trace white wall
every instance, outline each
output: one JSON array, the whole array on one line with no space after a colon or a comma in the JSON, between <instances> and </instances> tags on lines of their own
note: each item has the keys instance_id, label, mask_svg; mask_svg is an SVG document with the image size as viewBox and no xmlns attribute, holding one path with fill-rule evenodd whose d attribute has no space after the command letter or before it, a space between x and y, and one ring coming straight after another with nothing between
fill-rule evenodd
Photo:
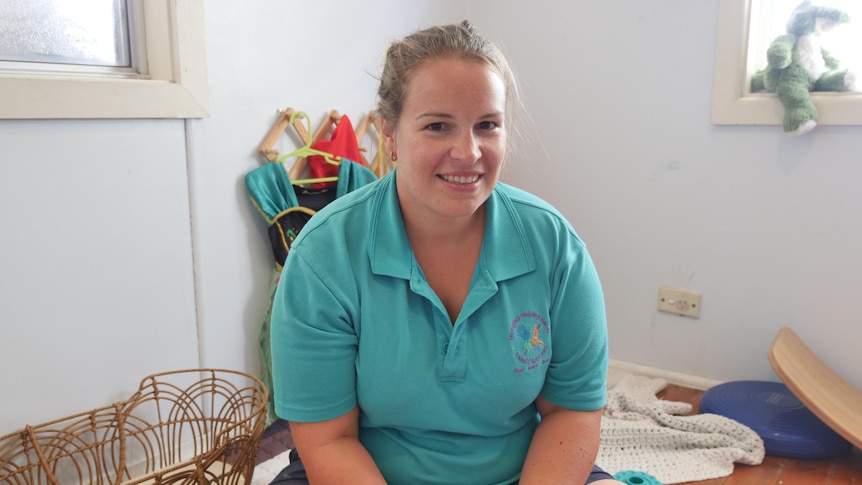
<instances>
[{"instance_id":1,"label":"white wall","mask_svg":"<svg viewBox=\"0 0 862 485\"><path fill-rule=\"evenodd\" d=\"M156 372L198 366L194 303L184 131L182 121L1 121L0 130L0 340L0 436L16 428L111 403L134 391L142 377Z\"/></svg>"},{"instance_id":2,"label":"white wall","mask_svg":"<svg viewBox=\"0 0 862 485\"><path fill-rule=\"evenodd\" d=\"M823 360L857 387L862 388L862 358L859 351L862 333L858 315L862 312L862 210L861 127L819 127L806 137L796 138L783 134L780 127L732 127L709 124L718 1L697 0L620 0L584 3L555 1L513 2L500 10L492 0L471 1L472 16L503 44L522 81L526 106L534 122L527 129L526 149L512 160L505 179L544 196L564 212L587 243L598 265L606 294L613 358L720 380L776 379L765 354L780 326L792 326ZM702 317L690 319L655 311L660 284L702 291Z\"/></svg>"},{"instance_id":3,"label":"white wall","mask_svg":"<svg viewBox=\"0 0 862 485\"><path fill-rule=\"evenodd\" d=\"M262 162L255 150L282 107L293 106L319 117L334 108L356 119L373 107L378 59L389 41L421 26L468 17L504 47L519 73L532 123L525 126L527 138L507 169L506 180L532 190L560 207L588 243L601 272L607 297L613 358L719 379L774 378L764 354L778 327L791 324L831 366L862 388L857 348L862 329L853 319L860 311L862 225L856 181L862 174L858 143L860 128L821 128L801 139L788 138L776 127L713 127L709 121L717 0L620 0L585 3L543 0L530 2L374 0L370 2L248 0L205 3L212 117L189 121L0 121L0 352L0 435L22 426L109 403L133 391L141 377L154 372L203 365L257 372L257 333L265 312L271 258L264 225L244 194L243 175ZM655 312L657 286L665 284L700 290L704 295L702 318L691 320Z\"/></svg>"},{"instance_id":4,"label":"white wall","mask_svg":"<svg viewBox=\"0 0 862 485\"><path fill-rule=\"evenodd\" d=\"M223 367L258 373L258 330L264 317L272 258L263 222L245 194L243 175L263 162L255 150L277 117L277 109L289 106L308 112L316 124L331 108L349 116L355 123L373 107L379 58L389 42L421 26L463 18L464 6L457 0L418 2L375 0L371 2L249 0L244 2L205 2L211 115L203 120L103 121L0 121L0 418L0 436L21 427L111 403L130 395L144 376L155 372L201 366ZM278 146L284 153L293 149L295 141L285 135Z\"/></svg>"}]
</instances>

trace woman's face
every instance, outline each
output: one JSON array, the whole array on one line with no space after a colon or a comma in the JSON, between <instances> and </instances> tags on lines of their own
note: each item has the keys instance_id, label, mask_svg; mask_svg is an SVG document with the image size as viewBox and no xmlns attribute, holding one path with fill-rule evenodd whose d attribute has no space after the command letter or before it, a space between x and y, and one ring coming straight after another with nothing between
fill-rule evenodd
<instances>
[{"instance_id":1,"label":"woman's face","mask_svg":"<svg viewBox=\"0 0 862 485\"><path fill-rule=\"evenodd\" d=\"M400 119L394 128L383 127L387 150L397 156L397 189L402 212L416 222L436 222L473 216L489 197L498 180L507 144L507 128L504 124L506 100L505 84L496 71L484 62L451 58L444 58L426 62L415 68L408 85Z\"/></svg>"}]
</instances>

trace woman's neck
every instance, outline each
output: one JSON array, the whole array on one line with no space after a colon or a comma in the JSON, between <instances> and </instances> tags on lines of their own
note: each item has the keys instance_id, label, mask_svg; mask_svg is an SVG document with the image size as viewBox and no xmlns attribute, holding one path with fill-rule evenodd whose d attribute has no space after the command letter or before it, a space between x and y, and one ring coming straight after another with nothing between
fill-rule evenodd
<instances>
[{"instance_id":1,"label":"woman's neck","mask_svg":"<svg viewBox=\"0 0 862 485\"><path fill-rule=\"evenodd\" d=\"M485 222L485 205L483 204L478 210L469 216L454 218L437 217L428 215L414 214L402 210L402 216L408 238L412 246L429 244L437 246L442 249L446 247L457 248L472 241L481 240L484 234Z\"/></svg>"}]
</instances>

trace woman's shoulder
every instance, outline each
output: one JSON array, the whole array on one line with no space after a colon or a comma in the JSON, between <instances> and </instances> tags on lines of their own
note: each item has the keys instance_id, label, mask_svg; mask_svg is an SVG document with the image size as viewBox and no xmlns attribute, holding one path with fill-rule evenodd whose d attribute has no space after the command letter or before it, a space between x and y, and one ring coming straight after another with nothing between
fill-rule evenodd
<instances>
[{"instance_id":1,"label":"woman's shoulder","mask_svg":"<svg viewBox=\"0 0 862 485\"><path fill-rule=\"evenodd\" d=\"M540 197L523 189L504 183L498 182L495 190L504 204L510 206L512 211L527 224L531 223L538 224L552 224L556 226L560 226L574 233L572 226L563 214L554 206Z\"/></svg>"},{"instance_id":2,"label":"woman's shoulder","mask_svg":"<svg viewBox=\"0 0 862 485\"><path fill-rule=\"evenodd\" d=\"M329 241L340 240L350 235L355 236L360 229L367 228L369 223L375 212L374 203L378 199L376 196L380 189L380 180L361 187L337 198L322 208L312 216L300 232L293 245L301 244L301 240L323 238Z\"/></svg>"},{"instance_id":3,"label":"woman's shoulder","mask_svg":"<svg viewBox=\"0 0 862 485\"><path fill-rule=\"evenodd\" d=\"M512 185L498 181L496 188L497 192L510 200L514 203L523 206L527 208L531 207L537 210L549 212L557 216L562 217L559 211L551 204L539 196L533 193Z\"/></svg>"}]
</instances>

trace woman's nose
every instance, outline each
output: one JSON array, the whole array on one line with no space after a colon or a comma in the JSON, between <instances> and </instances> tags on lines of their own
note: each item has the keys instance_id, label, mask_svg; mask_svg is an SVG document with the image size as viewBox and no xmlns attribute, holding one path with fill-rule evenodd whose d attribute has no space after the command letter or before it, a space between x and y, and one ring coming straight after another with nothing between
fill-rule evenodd
<instances>
[{"instance_id":1,"label":"woman's nose","mask_svg":"<svg viewBox=\"0 0 862 485\"><path fill-rule=\"evenodd\" d=\"M451 151L451 156L456 159L470 163L476 162L481 157L481 152L478 141L472 132L467 132L456 139Z\"/></svg>"}]
</instances>

